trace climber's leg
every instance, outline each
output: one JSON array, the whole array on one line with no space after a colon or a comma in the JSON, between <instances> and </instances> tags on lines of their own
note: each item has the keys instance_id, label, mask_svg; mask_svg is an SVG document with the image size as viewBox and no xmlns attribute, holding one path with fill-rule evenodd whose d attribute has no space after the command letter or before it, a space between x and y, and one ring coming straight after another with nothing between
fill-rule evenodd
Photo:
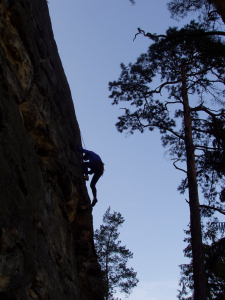
<instances>
[{"instance_id":1,"label":"climber's leg","mask_svg":"<svg viewBox=\"0 0 225 300\"><path fill-rule=\"evenodd\" d=\"M83 172L85 175L88 175L88 171L87 162L82 162Z\"/></svg>"},{"instance_id":2,"label":"climber's leg","mask_svg":"<svg viewBox=\"0 0 225 300\"><path fill-rule=\"evenodd\" d=\"M94 198L96 198L97 194L97 191L95 186L101 176L102 175L100 175L97 173L95 173L91 181L90 187L91 187Z\"/></svg>"},{"instance_id":3,"label":"climber's leg","mask_svg":"<svg viewBox=\"0 0 225 300\"><path fill-rule=\"evenodd\" d=\"M84 175L84 179L88 181L89 180L88 171L87 162L83 162L82 164Z\"/></svg>"}]
</instances>

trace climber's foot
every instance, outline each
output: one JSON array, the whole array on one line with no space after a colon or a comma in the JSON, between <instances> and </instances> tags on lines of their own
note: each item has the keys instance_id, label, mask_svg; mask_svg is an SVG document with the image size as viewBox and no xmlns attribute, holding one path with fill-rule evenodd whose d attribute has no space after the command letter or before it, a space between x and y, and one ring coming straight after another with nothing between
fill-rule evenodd
<instances>
[{"instance_id":1,"label":"climber's foot","mask_svg":"<svg viewBox=\"0 0 225 300\"><path fill-rule=\"evenodd\" d=\"M94 207L98 201L95 197L92 202L92 207Z\"/></svg>"}]
</instances>

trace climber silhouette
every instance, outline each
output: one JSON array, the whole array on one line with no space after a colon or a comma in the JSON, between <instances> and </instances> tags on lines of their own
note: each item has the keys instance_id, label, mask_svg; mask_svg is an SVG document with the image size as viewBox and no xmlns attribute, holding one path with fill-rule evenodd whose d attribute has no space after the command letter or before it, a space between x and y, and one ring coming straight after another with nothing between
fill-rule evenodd
<instances>
[{"instance_id":1,"label":"climber silhouette","mask_svg":"<svg viewBox=\"0 0 225 300\"><path fill-rule=\"evenodd\" d=\"M98 200L97 199L97 191L95 186L99 179L103 174L104 170L104 165L99 155L91 151L86 150L80 147L78 149L79 152L85 153L83 157L83 160L89 160L89 162L82 162L83 170L85 175L84 179L85 178L88 182L89 178L88 174L94 174L90 184L90 186L92 190L93 196L94 198L92 202L92 207L94 207ZM91 170L89 171L88 172L88 167Z\"/></svg>"}]
</instances>

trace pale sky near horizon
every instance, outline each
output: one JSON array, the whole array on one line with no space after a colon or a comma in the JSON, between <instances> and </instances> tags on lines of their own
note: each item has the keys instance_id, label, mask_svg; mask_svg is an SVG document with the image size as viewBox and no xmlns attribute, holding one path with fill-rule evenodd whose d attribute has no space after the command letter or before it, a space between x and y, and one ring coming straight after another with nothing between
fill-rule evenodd
<instances>
[{"instance_id":1,"label":"pale sky near horizon","mask_svg":"<svg viewBox=\"0 0 225 300\"><path fill-rule=\"evenodd\" d=\"M94 229L98 228L102 222L102 218L107 208L111 206L112 211L120 212L126 221L120 231L122 244L132 251L135 257L129 263L135 270L140 281L128 299L133 300L176 300L180 270L178 265L189 261L183 256L183 250L186 245L183 241L185 235L183 231L189 223L189 207L185 200L188 196L179 194L177 188L183 177L183 173L175 169L161 144L160 135L158 131L151 132L147 131L143 134L136 132L131 137L117 132L115 125L117 118L121 113L119 108L124 106L112 106L109 97L108 82L119 79L120 71L120 63L135 62L137 57L146 51L151 41L147 38L139 36L133 41L138 27L148 32L157 33L164 33L169 26L180 26L181 24L171 18L166 6L167 0L137 0L134 6L127 0L50 0L48 4L55 38L64 69L71 89L76 114L86 149L91 150L100 155L105 165L105 171L104 175L97 184L98 197L99 201L93 210ZM91 200L92 195L88 187Z\"/></svg>"}]
</instances>

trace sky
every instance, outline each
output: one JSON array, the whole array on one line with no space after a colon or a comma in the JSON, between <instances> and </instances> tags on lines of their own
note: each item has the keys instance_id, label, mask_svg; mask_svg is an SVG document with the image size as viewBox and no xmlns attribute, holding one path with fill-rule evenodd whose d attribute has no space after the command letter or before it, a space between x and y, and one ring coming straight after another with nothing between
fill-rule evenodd
<instances>
[{"instance_id":1,"label":"sky","mask_svg":"<svg viewBox=\"0 0 225 300\"><path fill-rule=\"evenodd\" d=\"M48 4L51 18L54 35L67 79L71 89L75 110L83 140L83 147L100 155L105 165L105 172L97 184L98 202L93 210L94 230L100 227L103 215L110 205L112 211L120 212L125 220L120 232L121 243L135 254L129 264L137 273L139 283L130 296L129 300L176 300L180 272L179 265L188 261L183 254L183 249L187 246L183 241L185 236L184 232L189 222L189 207L185 200L188 196L179 194L177 188L183 177L182 172L176 170L162 146L160 134L157 130L152 132L147 131L143 134L136 132L132 135L127 136L118 132L115 126L117 119L122 113L120 109L124 105L112 106L109 97L108 82L119 79L120 71L120 63L135 62L137 57L142 53L146 52L150 42L149 38L139 35L133 42L138 26L147 32L156 33L164 33L169 26L181 26L182 23L172 20L166 6L167 0L136 0L136 5L132 5L128 0L50 0ZM87 185L90 197L92 197L88 181ZM126 298L121 294L121 300Z\"/></svg>"}]
</instances>

